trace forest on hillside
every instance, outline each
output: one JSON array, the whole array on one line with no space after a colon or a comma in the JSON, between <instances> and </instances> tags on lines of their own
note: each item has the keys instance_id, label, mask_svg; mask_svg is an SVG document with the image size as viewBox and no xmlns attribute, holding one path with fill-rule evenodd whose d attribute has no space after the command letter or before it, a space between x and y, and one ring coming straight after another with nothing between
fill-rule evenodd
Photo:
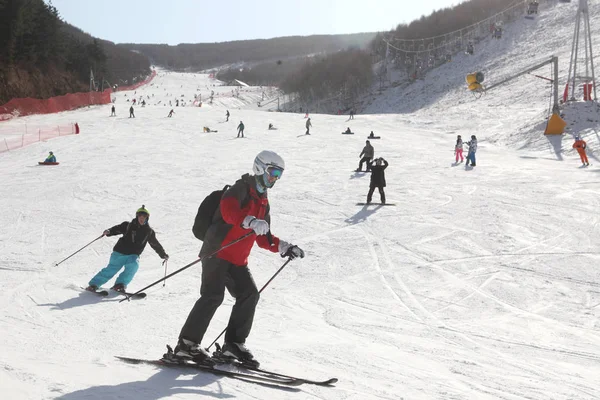
<instances>
[{"instance_id":1,"label":"forest on hillside","mask_svg":"<svg viewBox=\"0 0 600 400\"><path fill-rule=\"evenodd\" d=\"M163 44L118 44L127 49L139 51L148 57L153 64L173 70L184 70L197 71L240 62L247 63L273 61L285 61L289 58L319 53L334 52L351 47L365 48L375 36L375 33L359 33L343 35L322 35L281 37L269 39L246 40L214 43L182 44L174 46Z\"/></svg>"},{"instance_id":2,"label":"forest on hillside","mask_svg":"<svg viewBox=\"0 0 600 400\"><path fill-rule=\"evenodd\" d=\"M129 84L148 75L151 71L148 59L144 56L117 46L113 43L95 38L77 28L62 21L58 9L50 2L46 3L42 0L0 0L0 104L7 103L10 99L23 97L44 98L80 91L88 91L90 87L90 70L93 71L98 89L116 84Z\"/></svg>"}]
</instances>

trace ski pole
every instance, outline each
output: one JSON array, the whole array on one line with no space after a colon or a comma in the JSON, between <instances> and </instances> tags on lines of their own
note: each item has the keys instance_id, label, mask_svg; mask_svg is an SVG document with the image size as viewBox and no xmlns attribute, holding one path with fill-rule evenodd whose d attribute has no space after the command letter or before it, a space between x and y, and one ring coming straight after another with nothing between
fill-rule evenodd
<instances>
[{"instance_id":1,"label":"ski pole","mask_svg":"<svg viewBox=\"0 0 600 400\"><path fill-rule=\"evenodd\" d=\"M165 281L163 281L163 287L165 287L166 283L167 267L167 261L169 260L165 260L164 262L163 260L163 264L165 267Z\"/></svg>"},{"instance_id":2,"label":"ski pole","mask_svg":"<svg viewBox=\"0 0 600 400\"><path fill-rule=\"evenodd\" d=\"M259 291L259 295L274 279L287 265L292 259L291 256L276 272L264 285ZM214 339L214 341L205 349L208 351L226 331L227 327Z\"/></svg>"},{"instance_id":3,"label":"ski pole","mask_svg":"<svg viewBox=\"0 0 600 400\"><path fill-rule=\"evenodd\" d=\"M100 239L104 236L104 234L100 236L92 241L70 255L61 261L57 263L54 265L55 267L67 260L87 247L96 241Z\"/></svg>"},{"instance_id":4,"label":"ski pole","mask_svg":"<svg viewBox=\"0 0 600 400\"><path fill-rule=\"evenodd\" d=\"M145 287L130 295L125 295L125 298L118 302L122 302L126 300L130 300L132 297L157 284L164 281L169 278L198 263L217 254L219 252L245 239L255 232L251 232L223 246L217 250L203 257L198 258L197 260L181 268Z\"/></svg>"}]
</instances>

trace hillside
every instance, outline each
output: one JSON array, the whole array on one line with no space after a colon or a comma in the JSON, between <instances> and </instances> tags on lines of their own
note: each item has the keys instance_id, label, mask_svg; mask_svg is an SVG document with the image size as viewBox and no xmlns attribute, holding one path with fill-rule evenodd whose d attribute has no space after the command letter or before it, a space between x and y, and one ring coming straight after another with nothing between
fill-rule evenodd
<instances>
[{"instance_id":1,"label":"hillside","mask_svg":"<svg viewBox=\"0 0 600 400\"><path fill-rule=\"evenodd\" d=\"M356 33L358 34L295 36L214 43L182 44L174 46L159 44L118 44L123 48L139 51L150 59L152 63L172 70L185 70L198 71L233 63L253 63L263 61L270 61L274 62L322 52L333 52L350 47L366 47L375 36L375 33Z\"/></svg>"},{"instance_id":2,"label":"hillside","mask_svg":"<svg viewBox=\"0 0 600 400\"><path fill-rule=\"evenodd\" d=\"M99 88L117 84L121 85L146 76L150 73L150 64L145 56L117 47L114 43L97 39L60 19L59 10L41 0L15 0L0 2L0 104L4 104L13 98L47 98L73 92L88 91L90 87L90 70L94 71L96 82Z\"/></svg>"}]
</instances>

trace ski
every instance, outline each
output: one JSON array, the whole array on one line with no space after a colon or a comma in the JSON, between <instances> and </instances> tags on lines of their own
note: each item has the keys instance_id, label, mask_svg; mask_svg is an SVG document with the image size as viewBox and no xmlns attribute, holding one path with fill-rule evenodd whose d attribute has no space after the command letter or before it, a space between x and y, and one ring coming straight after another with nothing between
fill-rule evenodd
<instances>
[{"instance_id":1,"label":"ski","mask_svg":"<svg viewBox=\"0 0 600 400\"><path fill-rule=\"evenodd\" d=\"M146 297L148 295L147 294L143 292L135 294L135 293L122 292L114 290L112 291L123 296L128 297L128 299L142 299Z\"/></svg>"},{"instance_id":2,"label":"ski","mask_svg":"<svg viewBox=\"0 0 600 400\"><path fill-rule=\"evenodd\" d=\"M105 297L109 295L109 292L105 290L90 291L85 288L81 287L81 288L84 292L97 295L103 297Z\"/></svg>"},{"instance_id":3,"label":"ski","mask_svg":"<svg viewBox=\"0 0 600 400\"><path fill-rule=\"evenodd\" d=\"M395 206L395 204L391 203L356 203L357 206L366 206L370 205L381 206Z\"/></svg>"},{"instance_id":4,"label":"ski","mask_svg":"<svg viewBox=\"0 0 600 400\"><path fill-rule=\"evenodd\" d=\"M223 370L210 366L203 365L188 361L182 361L178 363L172 363L161 360L153 360L116 356L116 358L126 363L133 364L145 364L160 367L167 367L192 369L213 374L218 376L222 376L240 380L251 383L266 384L272 386L299 386L306 382L304 380L292 378L278 378L258 375L254 375L245 373Z\"/></svg>"},{"instance_id":5,"label":"ski","mask_svg":"<svg viewBox=\"0 0 600 400\"><path fill-rule=\"evenodd\" d=\"M326 380L320 381L312 380L293 376L276 372L271 371L258 367L250 365L243 363L238 360L229 358L223 358L219 357L213 357L218 364L230 365L237 368L260 373L264 376L277 378L284 379L289 379L302 381L303 383L321 386L329 386L334 384L338 382L338 378L331 378Z\"/></svg>"}]
</instances>

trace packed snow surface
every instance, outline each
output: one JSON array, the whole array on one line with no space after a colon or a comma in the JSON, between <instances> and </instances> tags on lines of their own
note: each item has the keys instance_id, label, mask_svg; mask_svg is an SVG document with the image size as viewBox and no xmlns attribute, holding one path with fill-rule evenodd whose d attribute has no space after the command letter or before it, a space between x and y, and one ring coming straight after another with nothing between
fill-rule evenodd
<instances>
[{"instance_id":1,"label":"packed snow surface","mask_svg":"<svg viewBox=\"0 0 600 400\"><path fill-rule=\"evenodd\" d=\"M268 113L255 106L263 89L245 87L238 96L205 75L160 72L153 84L136 90L149 104L135 107L136 118L127 118L132 92L115 93L117 116L110 118L110 105L60 114L28 117L5 122L2 127L78 122L82 132L0 154L0 338L0 391L2 399L190 399L200 397L252 399L600 399L600 196L596 105L573 104L564 110L571 128L588 140L591 167L581 169L570 135L548 139L542 135L548 103L547 87L529 91L527 84L508 85L477 100L461 86L438 95L417 86L464 85L438 72L413 86L410 100L387 93L376 101L388 104L421 104L421 109L392 114L359 114L350 122L346 116L312 115L313 130L306 136L304 114ZM150 223L169 256L168 273L196 260L201 244L190 232L198 206L205 196L251 171L254 156L263 149L275 150L286 160L285 174L269 193L274 234L305 249L307 258L292 261L262 294L248 345L265 368L315 379L338 377L338 384L330 388L304 385L297 389L281 390L190 371L126 365L113 357L117 355L153 359L162 356L166 344L175 345L181 326L199 294L201 266L195 266L148 290L147 299L120 303L115 295L102 299L78 289L106 264L117 238L102 238L60 265L55 264L99 236L104 229L131 219L143 203L150 211ZM487 65L499 65L505 73L516 72L553 53L568 54L575 4L560 4L542 11L536 21L520 21L506 27L506 40L479 44ZM365 140L371 129L382 139L372 141L376 156L388 159L386 195L392 206L356 206L366 200L370 175L355 172ZM259 289L285 261L280 256L255 247L249 264ZM161 261L149 245L141 257L141 267L129 289L134 291L165 276ZM454 165L454 142L458 133L467 141L474 134L480 139L476 168ZM226 325L233 300L227 295L202 342L206 347ZM58 158L59 167L37 166L51 149ZM236 125L242 120L246 126L245 139L236 139ZM191 107L193 95L203 93L203 107ZM186 107L164 106L184 94ZM510 36L510 28L529 32L523 38ZM532 54L531 36L537 32L538 51ZM212 105L205 100L211 89L218 93ZM597 21L599 5L593 4L591 14ZM355 135L340 135L349 125ZM203 133L205 125L219 132ZM279 129L266 130L269 122ZM226 108L232 113L225 123Z\"/></svg>"}]
</instances>

